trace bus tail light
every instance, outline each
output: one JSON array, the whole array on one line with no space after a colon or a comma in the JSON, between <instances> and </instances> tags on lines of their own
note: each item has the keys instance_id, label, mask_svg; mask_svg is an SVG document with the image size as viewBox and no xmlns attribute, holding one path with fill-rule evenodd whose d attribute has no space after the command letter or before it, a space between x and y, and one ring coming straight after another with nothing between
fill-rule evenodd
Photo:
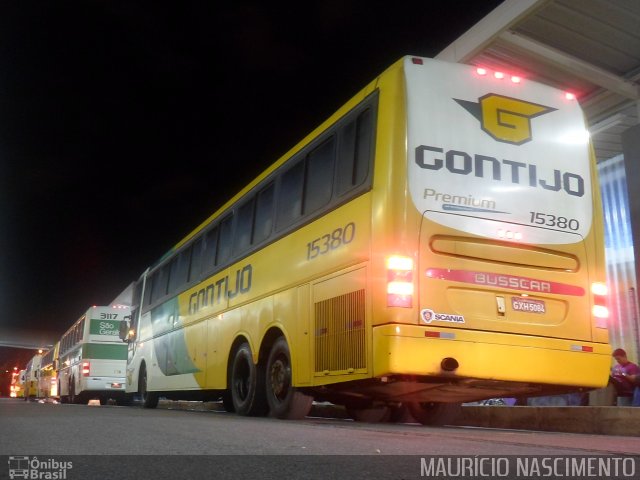
<instances>
[{"instance_id":1,"label":"bus tail light","mask_svg":"<svg viewBox=\"0 0 640 480\"><path fill-rule=\"evenodd\" d=\"M83 362L82 365L82 375L85 376L85 377L90 375L90 362Z\"/></svg>"},{"instance_id":2,"label":"bus tail light","mask_svg":"<svg viewBox=\"0 0 640 480\"><path fill-rule=\"evenodd\" d=\"M609 317L609 311L606 305L606 299L608 292L608 288L606 284L599 282L594 282L591 287L591 291L594 297L594 304L592 308L592 314L596 319L605 320Z\"/></svg>"},{"instance_id":3,"label":"bus tail light","mask_svg":"<svg viewBox=\"0 0 640 480\"><path fill-rule=\"evenodd\" d=\"M387 306L411 308L413 304L414 285L413 280L413 259L410 257L394 255L387 258L386 267L387 265Z\"/></svg>"}]
</instances>

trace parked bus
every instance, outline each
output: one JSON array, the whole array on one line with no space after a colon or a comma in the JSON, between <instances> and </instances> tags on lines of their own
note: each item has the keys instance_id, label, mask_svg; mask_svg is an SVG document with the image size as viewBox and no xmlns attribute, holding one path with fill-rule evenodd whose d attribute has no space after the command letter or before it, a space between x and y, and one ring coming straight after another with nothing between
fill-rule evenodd
<instances>
[{"instance_id":1,"label":"parked bus","mask_svg":"<svg viewBox=\"0 0 640 480\"><path fill-rule=\"evenodd\" d=\"M559 90L520 77L424 58L406 57L395 63L144 272L135 286L131 327L128 334L127 392L140 394L145 407L155 407L159 398L222 398L227 409L242 414L295 418L307 414L313 398L345 405L354 419L383 419L404 406L423 424L448 422L461 403L497 397L531 396L588 390L606 385L610 363L608 339L602 215L593 153L579 103Z\"/></svg>"},{"instance_id":2,"label":"parked bus","mask_svg":"<svg viewBox=\"0 0 640 480\"><path fill-rule=\"evenodd\" d=\"M24 378L24 391L23 393L25 401L29 401L30 399L34 399L38 397L38 388L40 372L40 366L43 354L42 350L38 350L38 353L31 358L25 367Z\"/></svg>"},{"instance_id":3,"label":"parked bus","mask_svg":"<svg viewBox=\"0 0 640 480\"><path fill-rule=\"evenodd\" d=\"M117 306L92 306L62 336L59 343L58 392L62 403L80 403L92 399L99 399L104 402L110 398L120 402L124 402L125 394L124 381L127 349L119 338L120 323L130 319L129 307L119 305Z\"/></svg>"},{"instance_id":4,"label":"parked bus","mask_svg":"<svg viewBox=\"0 0 640 480\"><path fill-rule=\"evenodd\" d=\"M24 386L23 388L24 380L24 370L19 370L15 366L13 372L11 373L10 390L10 398L22 398L24 394Z\"/></svg>"},{"instance_id":5,"label":"parked bus","mask_svg":"<svg viewBox=\"0 0 640 480\"><path fill-rule=\"evenodd\" d=\"M58 387L57 370L59 346L59 341L48 352L43 355L40 366L40 371L38 381L38 391L37 396L40 398L54 398L58 396Z\"/></svg>"}]
</instances>

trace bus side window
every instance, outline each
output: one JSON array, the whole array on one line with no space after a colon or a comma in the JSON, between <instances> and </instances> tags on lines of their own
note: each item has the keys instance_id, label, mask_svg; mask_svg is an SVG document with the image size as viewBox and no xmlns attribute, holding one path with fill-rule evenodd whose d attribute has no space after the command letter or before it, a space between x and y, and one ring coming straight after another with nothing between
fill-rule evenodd
<instances>
[{"instance_id":1,"label":"bus side window","mask_svg":"<svg viewBox=\"0 0 640 480\"><path fill-rule=\"evenodd\" d=\"M241 206L238 210L233 250L234 254L238 254L246 250L250 246L254 216L255 197L251 199Z\"/></svg>"},{"instance_id":2,"label":"bus side window","mask_svg":"<svg viewBox=\"0 0 640 480\"><path fill-rule=\"evenodd\" d=\"M203 271L209 272L214 268L216 260L216 256L218 245L219 228L216 226L207 232L204 237L203 257L202 259Z\"/></svg>"},{"instance_id":3,"label":"bus side window","mask_svg":"<svg viewBox=\"0 0 640 480\"><path fill-rule=\"evenodd\" d=\"M144 293L143 306L148 306L151 304L152 294L154 286L154 282L155 274L147 277L145 292Z\"/></svg>"},{"instance_id":4,"label":"bus side window","mask_svg":"<svg viewBox=\"0 0 640 480\"><path fill-rule=\"evenodd\" d=\"M271 183L261 191L258 193L256 207L252 245L258 244L269 237L272 231L273 223L273 216L274 194L275 189L273 183Z\"/></svg>"},{"instance_id":5,"label":"bus side window","mask_svg":"<svg viewBox=\"0 0 640 480\"><path fill-rule=\"evenodd\" d=\"M310 152L307 158L307 165L305 177L304 202L303 212L305 215L311 213L328 204L331 199L334 173L335 145L334 136L332 136Z\"/></svg>"},{"instance_id":6,"label":"bus side window","mask_svg":"<svg viewBox=\"0 0 640 480\"><path fill-rule=\"evenodd\" d=\"M183 251L173 259L171 263L170 282L169 287L170 293L176 293L185 285L187 281L189 255L189 248L185 251Z\"/></svg>"},{"instance_id":7,"label":"bus side window","mask_svg":"<svg viewBox=\"0 0 640 480\"><path fill-rule=\"evenodd\" d=\"M180 277L178 270L178 258L176 255L171 261L169 265L169 282L168 289L169 293L175 293L183 282Z\"/></svg>"},{"instance_id":8,"label":"bus side window","mask_svg":"<svg viewBox=\"0 0 640 480\"><path fill-rule=\"evenodd\" d=\"M161 268L160 273L160 287L158 290L158 299L164 297L168 292L169 283L170 277L170 265L166 264Z\"/></svg>"},{"instance_id":9,"label":"bus side window","mask_svg":"<svg viewBox=\"0 0 640 480\"><path fill-rule=\"evenodd\" d=\"M229 259L232 249L232 235L233 217L234 216L230 215L223 219L220 225L220 233L218 251L217 259L216 264L221 265Z\"/></svg>"},{"instance_id":10,"label":"bus side window","mask_svg":"<svg viewBox=\"0 0 640 480\"><path fill-rule=\"evenodd\" d=\"M282 174L280 178L278 199L277 206L278 211L277 220L277 229L279 230L290 225L296 221L301 215L303 181L304 173L304 161L298 161L295 165Z\"/></svg>"},{"instance_id":11,"label":"bus side window","mask_svg":"<svg viewBox=\"0 0 640 480\"><path fill-rule=\"evenodd\" d=\"M191 249L190 264L188 277L188 281L191 282L199 279L201 271L201 263L202 245L203 241L200 237L193 245Z\"/></svg>"},{"instance_id":12,"label":"bus side window","mask_svg":"<svg viewBox=\"0 0 640 480\"><path fill-rule=\"evenodd\" d=\"M166 293L166 289L167 281L166 276L163 269L159 269L153 274L152 283L152 287L150 299L150 303L153 304Z\"/></svg>"},{"instance_id":13,"label":"bus side window","mask_svg":"<svg viewBox=\"0 0 640 480\"><path fill-rule=\"evenodd\" d=\"M368 176L371 162L372 122L373 116L371 110L367 109L359 114L357 118L344 126L341 130L340 134L338 164L337 180L338 184L338 195L341 195L362 184Z\"/></svg>"}]
</instances>

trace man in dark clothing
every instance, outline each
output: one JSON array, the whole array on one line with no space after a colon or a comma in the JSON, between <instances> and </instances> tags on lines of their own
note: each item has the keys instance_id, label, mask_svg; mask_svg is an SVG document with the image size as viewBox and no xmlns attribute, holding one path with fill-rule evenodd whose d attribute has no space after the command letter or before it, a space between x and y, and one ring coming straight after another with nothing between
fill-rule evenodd
<instances>
[{"instance_id":1,"label":"man in dark clothing","mask_svg":"<svg viewBox=\"0 0 640 480\"><path fill-rule=\"evenodd\" d=\"M625 404L630 405L634 396L634 391L638 388L638 392L636 401L640 401L640 387L637 386L640 382L640 367L634 363L629 361L625 350L618 348L611 353L617 363L612 367L611 374L611 380L616 389L618 397L621 397L619 404ZM635 401L633 406L640 406L640 405L635 405Z\"/></svg>"}]
</instances>

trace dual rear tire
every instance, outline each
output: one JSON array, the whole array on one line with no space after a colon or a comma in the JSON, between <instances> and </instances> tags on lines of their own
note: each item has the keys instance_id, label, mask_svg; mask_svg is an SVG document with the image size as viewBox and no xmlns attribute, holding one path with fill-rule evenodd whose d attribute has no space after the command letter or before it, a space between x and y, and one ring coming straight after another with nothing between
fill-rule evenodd
<instances>
[{"instance_id":1,"label":"dual rear tire","mask_svg":"<svg viewBox=\"0 0 640 480\"><path fill-rule=\"evenodd\" d=\"M278 337L272 345L265 366L261 363L255 364L248 343L242 343L235 351L231 365L230 374L230 394L233 410L240 415L249 416L261 416L269 412L271 416L282 419L297 419L304 418L308 413L311 407L313 398L304 394L292 386L292 370L290 353L286 340L282 337Z\"/></svg>"}]
</instances>

